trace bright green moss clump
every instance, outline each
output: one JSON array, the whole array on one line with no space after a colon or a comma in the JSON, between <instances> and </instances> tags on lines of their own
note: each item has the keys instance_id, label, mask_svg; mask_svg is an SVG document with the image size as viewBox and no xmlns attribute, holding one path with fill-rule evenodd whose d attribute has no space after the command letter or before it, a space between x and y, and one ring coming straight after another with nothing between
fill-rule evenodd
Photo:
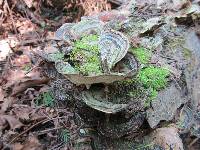
<instances>
[{"instance_id":1,"label":"bright green moss clump","mask_svg":"<svg viewBox=\"0 0 200 150\"><path fill-rule=\"evenodd\" d=\"M150 66L150 67L145 68L140 70L140 71L138 75L138 79L141 84L142 82L142 85L146 88L152 88L156 90L159 90L163 88L167 85L167 78L169 75L169 70L162 68Z\"/></svg>"},{"instance_id":2,"label":"bright green moss clump","mask_svg":"<svg viewBox=\"0 0 200 150\"><path fill-rule=\"evenodd\" d=\"M85 36L81 38L82 39L76 41L74 45L74 47L79 49L86 50L86 51L89 50L95 53L99 53L99 48L97 43L98 41L98 37L99 39L98 35L87 35L89 36Z\"/></svg>"},{"instance_id":3,"label":"bright green moss clump","mask_svg":"<svg viewBox=\"0 0 200 150\"><path fill-rule=\"evenodd\" d=\"M146 64L150 61L151 55L152 55L150 51L146 49L141 47L142 48L133 48L129 50L133 53L140 63L145 64Z\"/></svg>"},{"instance_id":4,"label":"bright green moss clump","mask_svg":"<svg viewBox=\"0 0 200 150\"><path fill-rule=\"evenodd\" d=\"M102 72L101 65L99 48L98 43L98 35L89 35L83 37L79 40L75 41L72 52L70 55L70 59L74 64L76 68L77 69L84 75L96 75L101 73Z\"/></svg>"},{"instance_id":5,"label":"bright green moss clump","mask_svg":"<svg viewBox=\"0 0 200 150\"><path fill-rule=\"evenodd\" d=\"M146 102L147 107L148 106L152 100L156 98L158 94L158 91L166 87L167 83L167 78L170 74L169 70L162 68L150 66L151 67L144 68L139 71L137 78L139 83L141 83L143 87L149 91L149 97Z\"/></svg>"}]
</instances>

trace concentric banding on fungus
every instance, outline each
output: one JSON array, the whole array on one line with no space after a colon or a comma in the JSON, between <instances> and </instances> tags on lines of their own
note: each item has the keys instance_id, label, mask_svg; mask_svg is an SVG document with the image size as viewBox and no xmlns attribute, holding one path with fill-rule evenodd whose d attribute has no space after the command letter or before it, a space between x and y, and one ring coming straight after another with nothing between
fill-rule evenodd
<instances>
[{"instance_id":1,"label":"concentric banding on fungus","mask_svg":"<svg viewBox=\"0 0 200 150\"><path fill-rule=\"evenodd\" d=\"M129 41L127 37L123 34L120 32L112 30L108 30L108 31L103 32L100 37L99 42L100 51L101 55L101 61L106 63L107 64L109 69L110 69L125 56L130 46L129 45Z\"/></svg>"},{"instance_id":2,"label":"concentric banding on fungus","mask_svg":"<svg viewBox=\"0 0 200 150\"><path fill-rule=\"evenodd\" d=\"M55 37L61 40L63 40L68 41L72 39L73 37L71 33L71 28L76 24L74 23L67 23L63 24L60 28L59 27L55 33Z\"/></svg>"},{"instance_id":3,"label":"concentric banding on fungus","mask_svg":"<svg viewBox=\"0 0 200 150\"><path fill-rule=\"evenodd\" d=\"M71 32L72 30L72 34L73 34L78 38L85 35L92 34L100 34L102 32L104 23L102 21L95 19L86 19L82 20L78 23L73 26Z\"/></svg>"}]
</instances>

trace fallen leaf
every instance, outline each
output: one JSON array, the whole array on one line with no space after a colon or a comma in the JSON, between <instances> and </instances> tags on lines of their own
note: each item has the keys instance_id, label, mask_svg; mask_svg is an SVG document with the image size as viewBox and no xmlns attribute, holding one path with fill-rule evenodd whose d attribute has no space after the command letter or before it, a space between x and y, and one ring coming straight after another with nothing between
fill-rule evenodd
<instances>
[{"instance_id":1,"label":"fallen leaf","mask_svg":"<svg viewBox=\"0 0 200 150\"><path fill-rule=\"evenodd\" d=\"M3 102L4 100L4 93L1 87L0 88L0 102Z\"/></svg>"},{"instance_id":2,"label":"fallen leaf","mask_svg":"<svg viewBox=\"0 0 200 150\"><path fill-rule=\"evenodd\" d=\"M14 100L14 98L12 97L8 97L3 99L3 103L1 105L1 111L4 112L11 106Z\"/></svg>"},{"instance_id":3,"label":"fallen leaf","mask_svg":"<svg viewBox=\"0 0 200 150\"><path fill-rule=\"evenodd\" d=\"M150 134L149 139L152 140L153 143L159 145L163 148L167 150L173 149L174 150L184 150L183 148L183 144L181 138L179 137L178 130L174 127L167 127L163 128L159 128L157 129L152 133Z\"/></svg>"},{"instance_id":4,"label":"fallen leaf","mask_svg":"<svg viewBox=\"0 0 200 150\"><path fill-rule=\"evenodd\" d=\"M16 143L14 144L13 145L13 150L22 150L23 146L24 145L20 143Z\"/></svg>"},{"instance_id":5,"label":"fallen leaf","mask_svg":"<svg viewBox=\"0 0 200 150\"><path fill-rule=\"evenodd\" d=\"M0 115L0 125L6 125L6 123L8 123L11 129L14 130L23 126L23 124L17 119L13 116L9 115ZM0 129L2 129L6 126L0 126Z\"/></svg>"},{"instance_id":6,"label":"fallen leaf","mask_svg":"<svg viewBox=\"0 0 200 150\"><path fill-rule=\"evenodd\" d=\"M33 7L34 4L33 4L35 0L23 0L25 3L29 8Z\"/></svg>"},{"instance_id":7,"label":"fallen leaf","mask_svg":"<svg viewBox=\"0 0 200 150\"><path fill-rule=\"evenodd\" d=\"M29 57L30 56L24 55L20 55L20 56L14 59L12 63L13 63L14 66L20 67L24 67L26 65L31 63L31 61Z\"/></svg>"},{"instance_id":8,"label":"fallen leaf","mask_svg":"<svg viewBox=\"0 0 200 150\"><path fill-rule=\"evenodd\" d=\"M26 105L21 105L15 104L11 107L13 107L12 112L14 112L15 115L19 118L23 120L29 120L30 118L29 119L29 114L31 114L33 110L30 106Z\"/></svg>"},{"instance_id":9,"label":"fallen leaf","mask_svg":"<svg viewBox=\"0 0 200 150\"><path fill-rule=\"evenodd\" d=\"M7 91L8 90L10 89L11 91L11 95L15 95L26 90L26 89L31 87L40 85L48 82L50 80L47 78L43 77L42 78L40 72L38 70L34 70L32 71L26 75L23 72L19 71L19 78L16 74L14 75L13 73L13 76L9 76L9 82L5 85L4 85L3 89Z\"/></svg>"},{"instance_id":10,"label":"fallen leaf","mask_svg":"<svg viewBox=\"0 0 200 150\"><path fill-rule=\"evenodd\" d=\"M36 137L31 135L30 135L23 145L19 143L15 143L12 148L14 149L12 150L41 150L42 148L40 143Z\"/></svg>"},{"instance_id":11,"label":"fallen leaf","mask_svg":"<svg viewBox=\"0 0 200 150\"><path fill-rule=\"evenodd\" d=\"M34 136L29 136L27 143L26 141L22 149L23 150L37 150L42 149L41 145L38 139Z\"/></svg>"}]
</instances>

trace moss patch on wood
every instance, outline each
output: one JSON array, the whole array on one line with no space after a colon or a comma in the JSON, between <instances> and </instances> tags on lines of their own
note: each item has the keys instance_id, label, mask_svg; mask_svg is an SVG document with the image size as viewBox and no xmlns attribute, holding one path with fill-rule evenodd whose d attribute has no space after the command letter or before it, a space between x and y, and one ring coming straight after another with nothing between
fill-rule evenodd
<instances>
[{"instance_id":1,"label":"moss patch on wood","mask_svg":"<svg viewBox=\"0 0 200 150\"><path fill-rule=\"evenodd\" d=\"M132 48L131 47L130 52L134 54L138 61L142 64L146 64L150 61L152 54L150 51L142 47L138 48Z\"/></svg>"},{"instance_id":2,"label":"moss patch on wood","mask_svg":"<svg viewBox=\"0 0 200 150\"><path fill-rule=\"evenodd\" d=\"M162 68L151 66L144 68L140 70L137 76L137 79L140 84L146 89L149 90L149 95L147 100L146 101L146 106L148 106L152 100L156 98L158 94L158 91L165 88L167 86L168 78L168 77L170 74L169 70L165 69L166 68Z\"/></svg>"},{"instance_id":3,"label":"moss patch on wood","mask_svg":"<svg viewBox=\"0 0 200 150\"><path fill-rule=\"evenodd\" d=\"M87 35L89 36L85 36L78 40L74 42L73 49L70 55L70 59L74 64L77 70L78 70L84 75L96 75L102 73L101 65L99 48L98 43L99 36L97 35Z\"/></svg>"},{"instance_id":4,"label":"moss patch on wood","mask_svg":"<svg viewBox=\"0 0 200 150\"><path fill-rule=\"evenodd\" d=\"M138 81L146 88L152 88L156 90L159 90L163 88L167 85L167 78L169 75L169 70L162 68L151 66L149 67L147 67L140 70L138 74Z\"/></svg>"}]
</instances>

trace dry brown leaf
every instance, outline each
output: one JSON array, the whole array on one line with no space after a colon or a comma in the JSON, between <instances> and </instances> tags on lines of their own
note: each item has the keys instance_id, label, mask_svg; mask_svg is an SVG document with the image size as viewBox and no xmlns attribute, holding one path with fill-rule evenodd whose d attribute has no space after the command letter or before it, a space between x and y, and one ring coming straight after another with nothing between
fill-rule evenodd
<instances>
[{"instance_id":1,"label":"dry brown leaf","mask_svg":"<svg viewBox=\"0 0 200 150\"><path fill-rule=\"evenodd\" d=\"M8 97L3 99L3 103L0 105L1 107L1 112L5 112L12 104L14 100L14 97Z\"/></svg>"},{"instance_id":2,"label":"dry brown leaf","mask_svg":"<svg viewBox=\"0 0 200 150\"><path fill-rule=\"evenodd\" d=\"M29 136L28 140L22 145L23 144L17 143L13 144L12 148L14 149L12 150L38 150L42 149L41 145L38 140L35 136Z\"/></svg>"},{"instance_id":3,"label":"dry brown leaf","mask_svg":"<svg viewBox=\"0 0 200 150\"><path fill-rule=\"evenodd\" d=\"M29 8L33 7L34 1L36 0L23 0L25 3Z\"/></svg>"},{"instance_id":4,"label":"dry brown leaf","mask_svg":"<svg viewBox=\"0 0 200 150\"><path fill-rule=\"evenodd\" d=\"M14 130L23 126L23 124L17 119L13 116L9 115L0 115L0 129L2 129L6 127L4 126L8 123L10 127L10 128Z\"/></svg>"},{"instance_id":5,"label":"dry brown leaf","mask_svg":"<svg viewBox=\"0 0 200 150\"><path fill-rule=\"evenodd\" d=\"M5 128L6 124L6 120L4 119L0 119L0 131Z\"/></svg>"},{"instance_id":6,"label":"dry brown leaf","mask_svg":"<svg viewBox=\"0 0 200 150\"><path fill-rule=\"evenodd\" d=\"M166 127L162 128L159 128L154 131L150 136L150 138L154 144L160 145L162 147L167 150L171 149L176 150L184 150L183 148L183 144L181 138L179 136L177 128L173 127Z\"/></svg>"},{"instance_id":7,"label":"dry brown leaf","mask_svg":"<svg viewBox=\"0 0 200 150\"><path fill-rule=\"evenodd\" d=\"M12 111L16 116L17 117L23 120L30 120L34 121L37 120L41 120L47 117L43 114L45 114L45 108L35 109L27 105L14 104L13 107Z\"/></svg>"},{"instance_id":8,"label":"dry brown leaf","mask_svg":"<svg viewBox=\"0 0 200 150\"><path fill-rule=\"evenodd\" d=\"M13 150L22 150L23 146L21 143L17 143L13 144Z\"/></svg>"},{"instance_id":9,"label":"dry brown leaf","mask_svg":"<svg viewBox=\"0 0 200 150\"><path fill-rule=\"evenodd\" d=\"M26 141L22 149L20 150L37 150L42 149L41 145L38 140L35 136L29 136L28 140Z\"/></svg>"},{"instance_id":10,"label":"dry brown leaf","mask_svg":"<svg viewBox=\"0 0 200 150\"><path fill-rule=\"evenodd\" d=\"M26 67L24 66L31 63L30 57L29 59L29 56L25 55L20 55L20 56L14 59L13 64L14 66L21 67Z\"/></svg>"},{"instance_id":11,"label":"dry brown leaf","mask_svg":"<svg viewBox=\"0 0 200 150\"><path fill-rule=\"evenodd\" d=\"M42 84L44 84L48 82L50 80L46 78L41 78L39 79L32 79L22 80L17 84L13 87L13 90L12 95L15 95L26 90L28 88L41 85Z\"/></svg>"},{"instance_id":12,"label":"dry brown leaf","mask_svg":"<svg viewBox=\"0 0 200 150\"><path fill-rule=\"evenodd\" d=\"M25 21L20 21L18 25L19 27L18 28L18 32L19 30L20 34L25 35L27 36L28 34L30 38L31 38L30 34L31 35L35 34L36 37L36 33L32 31L34 31L36 29L34 24L30 21L28 20L23 20Z\"/></svg>"},{"instance_id":13,"label":"dry brown leaf","mask_svg":"<svg viewBox=\"0 0 200 150\"><path fill-rule=\"evenodd\" d=\"M3 86L3 90L6 86L12 86L15 82L20 80L21 79L25 77L25 73L21 70L9 70L6 76L6 78L8 82L7 81L6 85Z\"/></svg>"},{"instance_id":14,"label":"dry brown leaf","mask_svg":"<svg viewBox=\"0 0 200 150\"><path fill-rule=\"evenodd\" d=\"M14 104L13 107L12 112L14 112L17 117L23 120L29 120L30 119L29 115L31 114L33 110L30 106L26 105L22 105Z\"/></svg>"},{"instance_id":15,"label":"dry brown leaf","mask_svg":"<svg viewBox=\"0 0 200 150\"><path fill-rule=\"evenodd\" d=\"M34 109L30 115L31 116L29 116L31 120L42 120L48 116L45 116L45 112L46 112L45 108L41 108L39 109Z\"/></svg>"},{"instance_id":16,"label":"dry brown leaf","mask_svg":"<svg viewBox=\"0 0 200 150\"><path fill-rule=\"evenodd\" d=\"M12 52L9 44L7 40L0 40L0 61L2 61L6 59L6 58L9 54L10 53Z\"/></svg>"},{"instance_id":17,"label":"dry brown leaf","mask_svg":"<svg viewBox=\"0 0 200 150\"><path fill-rule=\"evenodd\" d=\"M0 102L3 102L4 100L4 93L1 87L0 88Z\"/></svg>"},{"instance_id":18,"label":"dry brown leaf","mask_svg":"<svg viewBox=\"0 0 200 150\"><path fill-rule=\"evenodd\" d=\"M38 70L34 70L29 73L30 74L25 75L24 73L20 72L19 71L19 76L18 78L18 74L12 75L14 76L9 76L9 80L7 84L4 87L5 90L11 89L11 95L15 95L26 90L27 89L34 86L38 86L42 84L47 83L49 79L45 78L46 77L41 77L40 72Z\"/></svg>"}]
</instances>

